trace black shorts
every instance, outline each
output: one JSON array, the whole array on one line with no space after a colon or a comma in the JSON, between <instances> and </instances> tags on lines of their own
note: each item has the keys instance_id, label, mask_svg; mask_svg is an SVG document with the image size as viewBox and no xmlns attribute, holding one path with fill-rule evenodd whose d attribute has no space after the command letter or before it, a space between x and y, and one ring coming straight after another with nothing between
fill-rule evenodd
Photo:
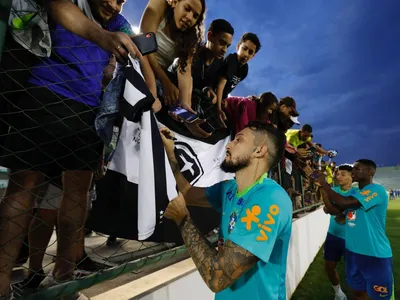
<instances>
[{"instance_id":1,"label":"black shorts","mask_svg":"<svg viewBox=\"0 0 400 300\"><path fill-rule=\"evenodd\" d=\"M325 241L324 248L324 259L328 261L338 262L340 261L343 256L344 258L346 253L345 244L345 240L328 233Z\"/></svg>"},{"instance_id":2,"label":"black shorts","mask_svg":"<svg viewBox=\"0 0 400 300\"><path fill-rule=\"evenodd\" d=\"M69 170L94 170L98 168L103 151L103 145L94 128L94 122L96 115L96 108L53 93L49 89L28 84L23 91L17 91L7 92L2 95L10 103L8 123L10 127L8 132L5 136L0 155L0 165L9 168L23 170L28 169L45 173Z\"/></svg>"}]
</instances>

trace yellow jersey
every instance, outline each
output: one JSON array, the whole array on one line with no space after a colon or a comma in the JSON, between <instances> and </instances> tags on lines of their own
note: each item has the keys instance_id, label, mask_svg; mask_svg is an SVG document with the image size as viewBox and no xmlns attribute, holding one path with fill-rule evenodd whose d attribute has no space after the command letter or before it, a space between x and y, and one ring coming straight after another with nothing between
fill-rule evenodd
<instances>
[{"instance_id":1,"label":"yellow jersey","mask_svg":"<svg viewBox=\"0 0 400 300\"><path fill-rule=\"evenodd\" d=\"M291 129L286 132L286 138L288 143L294 147L297 148L301 145L312 141L312 138L310 137L305 141L301 140L299 135L299 131L301 130Z\"/></svg>"}]
</instances>

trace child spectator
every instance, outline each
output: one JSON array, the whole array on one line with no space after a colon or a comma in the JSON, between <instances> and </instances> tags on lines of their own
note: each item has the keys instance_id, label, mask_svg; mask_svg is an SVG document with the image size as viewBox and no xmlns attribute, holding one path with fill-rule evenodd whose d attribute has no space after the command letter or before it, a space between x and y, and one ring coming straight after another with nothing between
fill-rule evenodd
<instances>
[{"instance_id":1,"label":"child spectator","mask_svg":"<svg viewBox=\"0 0 400 300\"><path fill-rule=\"evenodd\" d=\"M242 36L237 46L237 53L234 53L227 56L221 69L219 81L217 87L217 107L221 123L224 124L226 117L222 109L222 100L226 99L236 86L247 77L248 71L248 63L256 54L261 49L261 44L256 34L252 33L244 33Z\"/></svg>"},{"instance_id":2,"label":"child spectator","mask_svg":"<svg viewBox=\"0 0 400 300\"><path fill-rule=\"evenodd\" d=\"M248 97L230 97L226 98L226 112L233 128L233 134L237 133L244 129L247 124L252 121L259 121L267 123L271 123L271 115L273 111L277 108L278 104L278 100L274 94L270 92L265 92L258 97L254 96Z\"/></svg>"},{"instance_id":3,"label":"child spectator","mask_svg":"<svg viewBox=\"0 0 400 300\"><path fill-rule=\"evenodd\" d=\"M208 97L213 98L213 102L216 103L216 95L213 90L217 82L220 69L223 63L223 60L228 48L231 46L234 30L230 23L223 19L217 19L212 21L207 32L207 41L205 45L200 47L193 60L191 73L187 73L187 76L191 75L194 89L207 91ZM171 72L173 81L178 82L178 86L183 86L182 80L186 79L182 77L182 73L178 72L180 58L177 58L168 70ZM181 99L181 105L186 108L191 107L191 89L189 95L182 95Z\"/></svg>"},{"instance_id":4,"label":"child spectator","mask_svg":"<svg viewBox=\"0 0 400 300\"><path fill-rule=\"evenodd\" d=\"M142 16L140 27L141 32L155 32L158 45L158 49L156 53L148 55L150 64L155 75L162 87L158 94L164 98L164 103L170 105L176 105L180 94L184 95L188 93L191 86L190 79L190 72L180 90L172 83L166 72L167 68L171 65L177 56L179 59L179 73L184 74L191 68L191 61L199 44L202 40L203 30L202 30L205 8L205 0L149 0Z\"/></svg>"}]
</instances>

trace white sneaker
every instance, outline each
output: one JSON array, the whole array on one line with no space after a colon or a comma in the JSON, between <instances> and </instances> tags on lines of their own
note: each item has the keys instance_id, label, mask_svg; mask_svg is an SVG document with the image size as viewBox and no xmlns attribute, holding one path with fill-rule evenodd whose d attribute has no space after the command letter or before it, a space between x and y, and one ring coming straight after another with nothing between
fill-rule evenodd
<instances>
[{"instance_id":1,"label":"white sneaker","mask_svg":"<svg viewBox=\"0 0 400 300\"><path fill-rule=\"evenodd\" d=\"M53 274L53 270L51 270L51 271L41 283L39 286L39 289L49 288L56 285L57 285L63 282L57 282ZM59 300L91 300L83 294L79 292L78 292L73 293L73 294L60 297Z\"/></svg>"},{"instance_id":2,"label":"white sneaker","mask_svg":"<svg viewBox=\"0 0 400 300\"><path fill-rule=\"evenodd\" d=\"M63 300L89 300L91 299L87 297L83 294L79 292L77 292L75 293L70 295L64 296L58 299Z\"/></svg>"},{"instance_id":3,"label":"white sneaker","mask_svg":"<svg viewBox=\"0 0 400 300\"><path fill-rule=\"evenodd\" d=\"M334 299L335 300L347 300L347 296L344 294L340 294L342 295L336 295Z\"/></svg>"}]
</instances>

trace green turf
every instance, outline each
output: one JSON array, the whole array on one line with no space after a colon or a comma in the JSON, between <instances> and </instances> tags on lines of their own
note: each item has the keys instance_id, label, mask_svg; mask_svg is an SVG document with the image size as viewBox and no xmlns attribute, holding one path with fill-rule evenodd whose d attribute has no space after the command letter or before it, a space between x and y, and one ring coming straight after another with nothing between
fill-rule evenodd
<instances>
[{"instance_id":1,"label":"green turf","mask_svg":"<svg viewBox=\"0 0 400 300\"><path fill-rule=\"evenodd\" d=\"M321 249L301 282L293 295L292 300L334 300L334 293L330 283L327 278L324 270L323 251L321 247ZM400 200L392 200L389 205L387 217L387 234L391 242L394 260L394 267L395 289L396 300L400 300L400 218ZM348 289L345 282L344 264L342 260L338 267L342 288L347 295Z\"/></svg>"}]
</instances>

